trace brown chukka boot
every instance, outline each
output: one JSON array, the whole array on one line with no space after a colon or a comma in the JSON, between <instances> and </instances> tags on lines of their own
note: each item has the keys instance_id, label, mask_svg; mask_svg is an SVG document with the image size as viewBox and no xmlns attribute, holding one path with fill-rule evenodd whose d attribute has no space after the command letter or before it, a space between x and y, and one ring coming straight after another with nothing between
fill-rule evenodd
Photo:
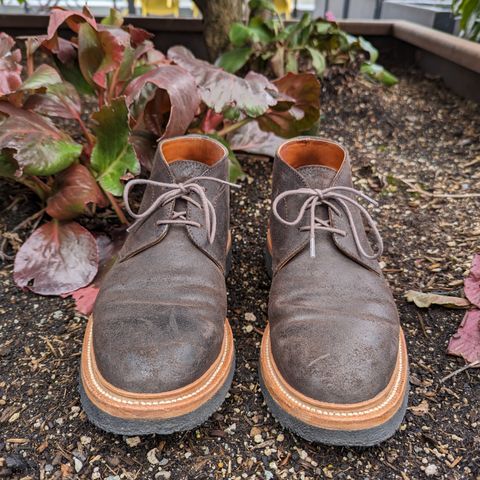
<instances>
[{"instance_id":1,"label":"brown chukka boot","mask_svg":"<svg viewBox=\"0 0 480 480\"><path fill-rule=\"evenodd\" d=\"M408 393L408 362L405 342L393 297L377 261L383 249L381 238L368 211L358 200L375 203L361 192L352 188L350 165L347 151L337 143L322 139L305 137L288 141L281 146L274 161L272 207L266 257L272 276L269 306L269 322L262 340L260 371L263 390L269 408L281 423L308 440L337 445L373 445L390 437L400 425L406 409ZM369 227L373 250L367 234L364 223Z\"/></svg>"},{"instance_id":2,"label":"brown chukka boot","mask_svg":"<svg viewBox=\"0 0 480 480\"><path fill-rule=\"evenodd\" d=\"M193 135L165 140L159 145L150 180L130 180L125 189L126 204L135 221L117 261L104 280L85 334L81 364L81 395L83 407L91 421L107 431L128 435L157 433L162 434L191 429L205 421L223 402L231 382L234 368L234 349L232 333L226 316L227 300L225 281L230 248L229 215L228 152L220 143L207 137ZM128 206L129 189L138 184L147 185L139 212L135 215Z\"/></svg>"}]
</instances>

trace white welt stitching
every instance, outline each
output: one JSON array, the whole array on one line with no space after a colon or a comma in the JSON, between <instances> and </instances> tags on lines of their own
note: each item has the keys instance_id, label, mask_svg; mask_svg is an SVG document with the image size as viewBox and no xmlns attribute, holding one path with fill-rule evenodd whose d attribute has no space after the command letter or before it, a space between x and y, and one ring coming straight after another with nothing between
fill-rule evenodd
<instances>
[{"instance_id":1,"label":"white welt stitching","mask_svg":"<svg viewBox=\"0 0 480 480\"><path fill-rule=\"evenodd\" d=\"M362 416L378 411L385 407L393 398L396 394L400 386L401 382L404 362L401 337L399 341L399 366L394 385L391 392L381 404L366 410L361 410L346 412L338 412L330 410L325 410L312 406L308 405L301 401L296 399L289 393L285 389L281 384L273 369L270 357L271 353L270 348L270 337L265 342L266 357L267 359L267 366L272 377L277 385L285 396L292 402L300 407L309 411L323 415L347 417Z\"/></svg>"},{"instance_id":2,"label":"white welt stitching","mask_svg":"<svg viewBox=\"0 0 480 480\"><path fill-rule=\"evenodd\" d=\"M184 400L188 399L197 395L207 388L213 381L218 374L226 360L229 343L228 330L225 324L224 333L224 344L221 359L219 364L210 377L206 382L193 392L175 398L164 400L132 400L119 397L108 392L101 387L94 376L92 361L92 336L91 327L87 328L88 341L87 342L87 364L88 372L94 386L100 394L116 402L131 405L151 406L177 403Z\"/></svg>"}]
</instances>

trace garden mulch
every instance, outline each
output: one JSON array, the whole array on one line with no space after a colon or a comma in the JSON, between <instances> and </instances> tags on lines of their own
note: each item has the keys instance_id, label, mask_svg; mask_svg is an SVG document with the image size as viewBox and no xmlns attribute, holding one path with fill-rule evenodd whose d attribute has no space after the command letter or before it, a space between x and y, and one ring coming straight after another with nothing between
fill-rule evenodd
<instances>
[{"instance_id":1,"label":"garden mulch","mask_svg":"<svg viewBox=\"0 0 480 480\"><path fill-rule=\"evenodd\" d=\"M80 348L87 319L75 313L72 301L42 297L18 289L12 281L12 265L6 262L0 269L0 477L20 479L167 479L214 478L359 479L480 478L480 369L469 369L442 383L441 379L464 364L462 360L445 355L447 343L462 318L463 311L435 307L421 310L406 302L403 295L409 289L458 295L473 254L480 249L480 198L435 198L411 190L405 181L420 185L425 191L462 194L480 190L480 106L457 97L434 79L427 79L418 72L401 70L399 85L389 89L353 78L335 78L323 89L320 134L344 143L350 149L356 186L381 202L375 215L387 247L381 263L395 295L408 342L411 371L410 407L398 434L378 447L359 449L314 445L284 430L268 412L259 389L257 370L261 335L266 323L269 282L262 259L270 200L272 160L253 156L240 156L248 177L240 191L232 193L232 217L234 242L234 265L228 280L229 296L229 316L236 340L237 368L230 394L221 409L195 431L168 436L124 437L104 433L88 423L80 405L77 385ZM28 228L13 231L14 227L37 210L32 195L18 187L0 183L0 230L15 248L28 235Z\"/></svg>"}]
</instances>

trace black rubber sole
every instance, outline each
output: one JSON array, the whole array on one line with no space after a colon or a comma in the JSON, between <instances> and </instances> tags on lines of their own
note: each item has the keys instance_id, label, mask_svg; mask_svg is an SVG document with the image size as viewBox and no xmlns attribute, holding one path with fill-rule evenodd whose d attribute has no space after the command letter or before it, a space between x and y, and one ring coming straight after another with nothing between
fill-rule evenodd
<instances>
[{"instance_id":1,"label":"black rubber sole","mask_svg":"<svg viewBox=\"0 0 480 480\"><path fill-rule=\"evenodd\" d=\"M135 435L140 435L159 434L164 435L184 431L192 430L205 422L222 404L225 399L231 384L235 368L235 360L234 358L230 372L225 382L213 398L191 413L169 419L157 420L144 420L126 419L113 416L101 410L93 404L86 394L80 378L79 389L82 407L91 423L103 430L111 433L130 436Z\"/></svg>"},{"instance_id":2,"label":"black rubber sole","mask_svg":"<svg viewBox=\"0 0 480 480\"><path fill-rule=\"evenodd\" d=\"M405 415L408 402L408 394L409 390L407 387L401 407L391 419L383 424L373 428L361 430L350 431L325 429L313 426L303 422L283 410L275 401L271 396L265 385L260 369L259 372L260 383L265 400L268 407L273 416L286 428L295 434L309 441L330 445L338 446L367 447L376 445L388 439L393 436L400 426Z\"/></svg>"}]
</instances>

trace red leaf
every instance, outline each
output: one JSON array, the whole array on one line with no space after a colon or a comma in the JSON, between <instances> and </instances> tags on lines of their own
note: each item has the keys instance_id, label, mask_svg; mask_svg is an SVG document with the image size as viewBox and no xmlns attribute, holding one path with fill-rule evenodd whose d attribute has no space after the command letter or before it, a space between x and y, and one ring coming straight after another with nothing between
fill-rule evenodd
<instances>
[{"instance_id":1,"label":"red leaf","mask_svg":"<svg viewBox=\"0 0 480 480\"><path fill-rule=\"evenodd\" d=\"M37 49L41 47L58 56L62 63L66 63L72 60L76 57L76 45L72 42L65 39L61 38L56 35L49 39L47 35L40 35L36 36L29 36L17 37L17 39L25 40L26 51L27 57L31 57Z\"/></svg>"},{"instance_id":2,"label":"red leaf","mask_svg":"<svg viewBox=\"0 0 480 480\"><path fill-rule=\"evenodd\" d=\"M59 117L69 119L77 119L81 112L82 108L80 97L74 86L66 82L62 82L64 83L48 86L46 93L32 94L24 104L23 108L45 115Z\"/></svg>"},{"instance_id":3,"label":"red leaf","mask_svg":"<svg viewBox=\"0 0 480 480\"><path fill-rule=\"evenodd\" d=\"M64 64L70 62L76 58L76 45L72 42L65 39L58 37L56 34L53 38L49 39L45 36L45 40L41 44L42 47L57 55L58 59Z\"/></svg>"},{"instance_id":4,"label":"red leaf","mask_svg":"<svg viewBox=\"0 0 480 480\"><path fill-rule=\"evenodd\" d=\"M449 354L463 357L468 363L480 361L480 310L476 309L466 312L466 314L456 333L451 338L447 350Z\"/></svg>"},{"instance_id":5,"label":"red leaf","mask_svg":"<svg viewBox=\"0 0 480 480\"><path fill-rule=\"evenodd\" d=\"M198 59L186 48L182 46L175 46L168 50L167 56L178 65L192 74L197 84L202 101L219 114L227 110L237 110L237 114L244 113L251 117L257 117L265 113L269 108L277 103L277 88L262 75L257 74L249 79L238 77L223 70L205 61Z\"/></svg>"},{"instance_id":6,"label":"red leaf","mask_svg":"<svg viewBox=\"0 0 480 480\"><path fill-rule=\"evenodd\" d=\"M120 28L105 26L99 26L98 37L104 57L93 77L94 82L102 88L106 88L106 74L118 68L122 62L125 50L130 44L130 36L127 32Z\"/></svg>"},{"instance_id":7,"label":"red leaf","mask_svg":"<svg viewBox=\"0 0 480 480\"><path fill-rule=\"evenodd\" d=\"M55 220L43 225L34 232L21 247L16 256L14 266L14 280L19 287L28 288L36 293L44 295L58 295L81 288L89 284L97 274L99 255L96 241L92 234L82 226L75 222L62 223Z\"/></svg>"},{"instance_id":8,"label":"red leaf","mask_svg":"<svg viewBox=\"0 0 480 480\"><path fill-rule=\"evenodd\" d=\"M89 170L84 166L80 164L75 164L59 174L56 179L57 184L56 193L48 199L47 207L46 211L50 216L59 220L69 220L74 218L83 213L87 204L97 204L100 206L106 206L106 200L95 180Z\"/></svg>"},{"instance_id":9,"label":"red leaf","mask_svg":"<svg viewBox=\"0 0 480 480\"><path fill-rule=\"evenodd\" d=\"M136 100L137 120L137 125L136 129L153 131L159 137L170 137L184 134L192 121L199 106L200 102L194 78L188 72L177 66L171 65L163 65L144 74L131 82L126 91L128 106ZM147 83L157 87L151 95L144 95L143 88Z\"/></svg>"},{"instance_id":10,"label":"red leaf","mask_svg":"<svg viewBox=\"0 0 480 480\"><path fill-rule=\"evenodd\" d=\"M21 77L22 66L20 65L21 59L21 53L19 49L11 51L15 43L12 37L2 32L0 34L0 95L7 95L15 91L20 87L22 82Z\"/></svg>"},{"instance_id":11,"label":"red leaf","mask_svg":"<svg viewBox=\"0 0 480 480\"><path fill-rule=\"evenodd\" d=\"M76 310L80 313L84 315L90 315L93 310L94 304L98 294L99 288L94 283L88 286L75 291L70 294L75 301Z\"/></svg>"},{"instance_id":12,"label":"red leaf","mask_svg":"<svg viewBox=\"0 0 480 480\"><path fill-rule=\"evenodd\" d=\"M227 139L233 151L242 151L253 154L266 155L272 157L275 155L278 148L285 140L271 132L267 132L260 129L257 122L250 122L232 133Z\"/></svg>"},{"instance_id":13,"label":"red leaf","mask_svg":"<svg viewBox=\"0 0 480 480\"><path fill-rule=\"evenodd\" d=\"M127 25L126 27L130 35L132 44L134 46L138 46L144 42L145 40L149 40L153 38L155 36L154 35L141 28L136 27L132 25Z\"/></svg>"},{"instance_id":14,"label":"red leaf","mask_svg":"<svg viewBox=\"0 0 480 480\"><path fill-rule=\"evenodd\" d=\"M59 27L65 22L66 22L70 29L77 33L78 33L80 24L86 22L90 24L96 31L97 27L97 24L94 18L87 8L84 8L83 12L70 10L65 10L60 7L54 7L51 12L47 33L48 39L53 38L56 34Z\"/></svg>"},{"instance_id":15,"label":"red leaf","mask_svg":"<svg viewBox=\"0 0 480 480\"><path fill-rule=\"evenodd\" d=\"M118 252L120 251L125 239L125 234L123 231L122 234L116 236L113 241L107 235L101 235L96 238L97 245L99 253L99 265L98 272L93 282L88 286L69 293L62 295L63 297L72 296L75 301L77 311L85 315L89 315L92 311L99 289L101 282L106 274L114 263Z\"/></svg>"},{"instance_id":16,"label":"red leaf","mask_svg":"<svg viewBox=\"0 0 480 480\"><path fill-rule=\"evenodd\" d=\"M480 254L475 254L473 258L472 265L470 272L464 282L464 288L465 294L469 301L473 304L480 308Z\"/></svg>"},{"instance_id":17,"label":"red leaf","mask_svg":"<svg viewBox=\"0 0 480 480\"><path fill-rule=\"evenodd\" d=\"M156 150L157 143L156 139L153 134L147 132L137 131L133 131L130 136L129 142L133 147L135 151L137 158L143 167L150 171L151 171L153 165L153 161Z\"/></svg>"},{"instance_id":18,"label":"red leaf","mask_svg":"<svg viewBox=\"0 0 480 480\"><path fill-rule=\"evenodd\" d=\"M214 132L221 123L223 122L224 118L223 114L217 113L212 109L208 109L202 121L201 127L203 132L209 133Z\"/></svg>"},{"instance_id":19,"label":"red leaf","mask_svg":"<svg viewBox=\"0 0 480 480\"><path fill-rule=\"evenodd\" d=\"M285 99L280 99L277 105L259 118L258 122L262 130L270 131L280 136L288 138L295 136L311 128L318 119L320 112L320 84L316 76L312 74L298 74L288 73L287 75L273 82L280 92L288 97ZM295 101L291 105L291 99Z\"/></svg>"}]
</instances>

